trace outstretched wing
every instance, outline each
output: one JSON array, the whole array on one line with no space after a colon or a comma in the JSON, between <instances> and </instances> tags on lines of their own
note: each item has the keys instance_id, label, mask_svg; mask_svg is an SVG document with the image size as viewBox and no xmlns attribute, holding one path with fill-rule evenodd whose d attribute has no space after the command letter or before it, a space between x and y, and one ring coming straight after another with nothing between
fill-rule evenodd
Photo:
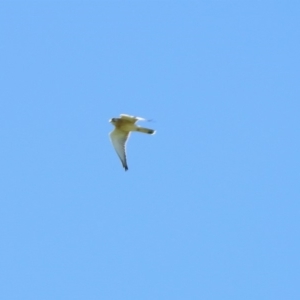
<instances>
[{"instance_id":1,"label":"outstretched wing","mask_svg":"<svg viewBox=\"0 0 300 300\"><path fill-rule=\"evenodd\" d=\"M124 114L122 114L120 115L121 119L126 120L130 122L134 123L139 120L146 120L146 119L138 117L128 115Z\"/></svg>"},{"instance_id":2,"label":"outstretched wing","mask_svg":"<svg viewBox=\"0 0 300 300\"><path fill-rule=\"evenodd\" d=\"M125 145L127 140L129 136L129 132L125 132L119 129L115 128L110 134L110 138L113 145L120 159L125 170L126 172L128 169L126 158Z\"/></svg>"}]
</instances>

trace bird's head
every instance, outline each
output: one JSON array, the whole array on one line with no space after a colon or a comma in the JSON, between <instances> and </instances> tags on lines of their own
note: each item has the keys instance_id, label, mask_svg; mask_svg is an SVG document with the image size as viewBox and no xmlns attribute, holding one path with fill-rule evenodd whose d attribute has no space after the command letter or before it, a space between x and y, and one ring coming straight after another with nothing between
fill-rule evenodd
<instances>
[{"instance_id":1,"label":"bird's head","mask_svg":"<svg viewBox=\"0 0 300 300\"><path fill-rule=\"evenodd\" d=\"M119 120L117 118L113 118L109 120L110 123L114 124Z\"/></svg>"}]
</instances>

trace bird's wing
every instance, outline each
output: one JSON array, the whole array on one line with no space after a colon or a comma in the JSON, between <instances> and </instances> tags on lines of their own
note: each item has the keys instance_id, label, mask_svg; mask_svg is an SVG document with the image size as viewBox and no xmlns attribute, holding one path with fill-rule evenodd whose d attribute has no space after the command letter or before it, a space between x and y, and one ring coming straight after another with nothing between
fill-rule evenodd
<instances>
[{"instance_id":1,"label":"bird's wing","mask_svg":"<svg viewBox=\"0 0 300 300\"><path fill-rule=\"evenodd\" d=\"M125 170L129 170L128 169L126 158L125 145L129 135L129 132L126 132L116 128L110 133L110 138L113 145L120 159Z\"/></svg>"},{"instance_id":2,"label":"bird's wing","mask_svg":"<svg viewBox=\"0 0 300 300\"><path fill-rule=\"evenodd\" d=\"M126 115L127 114L122 114L120 115L121 119L126 120L130 122L134 123L138 120L146 120L146 119L134 116Z\"/></svg>"}]
</instances>

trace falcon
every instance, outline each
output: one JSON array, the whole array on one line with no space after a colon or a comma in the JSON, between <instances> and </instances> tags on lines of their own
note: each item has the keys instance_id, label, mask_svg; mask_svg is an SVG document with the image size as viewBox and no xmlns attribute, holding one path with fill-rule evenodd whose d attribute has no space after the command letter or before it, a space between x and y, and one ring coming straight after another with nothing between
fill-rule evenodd
<instances>
[{"instance_id":1,"label":"falcon","mask_svg":"<svg viewBox=\"0 0 300 300\"><path fill-rule=\"evenodd\" d=\"M113 145L120 159L126 172L128 169L128 165L127 165L125 145L129 137L131 132L134 131L149 134L154 134L155 130L150 129L139 126L135 124L138 121L145 120L145 119L138 117L127 115L122 113L119 118L113 118L108 121L113 124L115 128L110 134L110 138Z\"/></svg>"}]
</instances>

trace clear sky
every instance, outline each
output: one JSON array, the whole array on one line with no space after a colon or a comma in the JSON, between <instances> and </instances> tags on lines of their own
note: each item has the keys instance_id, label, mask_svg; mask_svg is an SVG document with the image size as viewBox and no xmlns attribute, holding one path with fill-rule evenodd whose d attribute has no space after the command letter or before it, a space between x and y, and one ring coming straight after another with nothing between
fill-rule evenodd
<instances>
[{"instance_id":1,"label":"clear sky","mask_svg":"<svg viewBox=\"0 0 300 300\"><path fill-rule=\"evenodd\" d=\"M300 1L219 1L119 1L33 1L1 1L0 6L0 55L1 69L0 108L0 186L0 298L7 300L61 300L176 299L233 300L300 299L300 203L300 141L300 58ZM121 112L154 120L140 125L158 130L155 136L133 133L127 145L129 170L125 173L107 135L114 127L107 121Z\"/></svg>"}]
</instances>

